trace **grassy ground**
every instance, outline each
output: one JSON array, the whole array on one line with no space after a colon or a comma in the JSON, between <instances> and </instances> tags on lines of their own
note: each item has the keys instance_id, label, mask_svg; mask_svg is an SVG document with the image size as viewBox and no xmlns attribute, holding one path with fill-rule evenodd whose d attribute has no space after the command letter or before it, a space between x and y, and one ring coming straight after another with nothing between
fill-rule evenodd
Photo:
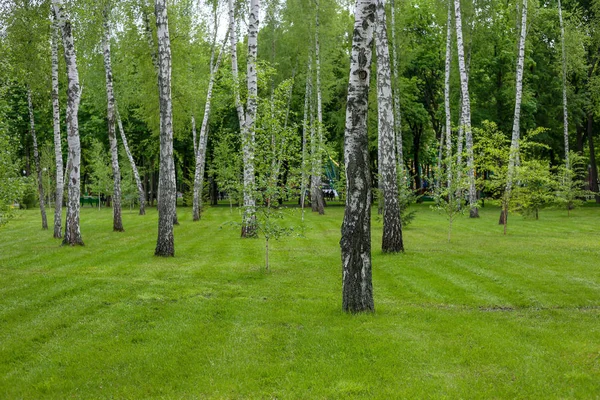
<instances>
[{"instance_id":1,"label":"grassy ground","mask_svg":"<svg viewBox=\"0 0 600 400\"><path fill-rule=\"evenodd\" d=\"M125 233L112 233L111 210L82 209L82 231L86 247L61 247L49 232L41 232L37 211L27 211L0 231L0 398L320 398L599 398L600 390L600 208L577 209L569 218L564 211L543 211L538 222L511 217L508 235L503 237L496 208L483 208L481 220L462 218L455 224L452 243L446 242L447 222L422 205L413 224L405 230L406 255L383 255L380 251L381 221L373 222L373 270L376 314L354 316L341 313L341 268L339 243L342 207L330 207L324 217L308 214L306 237L271 243L272 273L264 272L263 241L238 239L238 229L220 226L225 221L240 218L225 207L209 208L198 223L191 223L191 209L179 209L180 226L175 228L176 258L164 259L153 257L157 229L155 209L143 218L128 210L124 215Z\"/></svg>"}]
</instances>

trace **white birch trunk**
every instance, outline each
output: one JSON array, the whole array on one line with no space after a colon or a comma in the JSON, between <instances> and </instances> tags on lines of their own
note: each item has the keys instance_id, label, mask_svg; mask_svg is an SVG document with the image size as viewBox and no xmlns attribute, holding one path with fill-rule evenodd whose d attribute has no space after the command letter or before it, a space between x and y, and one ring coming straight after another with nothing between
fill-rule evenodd
<instances>
[{"instance_id":1,"label":"white birch trunk","mask_svg":"<svg viewBox=\"0 0 600 400\"><path fill-rule=\"evenodd\" d=\"M565 33L562 12L561 0L558 0L558 7L559 19L561 34L562 65L562 75L563 97L563 117L564 125L563 129L564 135L565 159L566 168L570 169L569 150L568 116L567 99L567 64L565 44Z\"/></svg>"},{"instance_id":2,"label":"white birch trunk","mask_svg":"<svg viewBox=\"0 0 600 400\"><path fill-rule=\"evenodd\" d=\"M155 8L158 43L158 80L160 111L160 162L158 196L158 210L159 218L157 243L155 255L160 256L174 256L174 227L176 196L175 173L173 150L172 102L171 95L171 58L170 39L168 25L167 0L155 0Z\"/></svg>"},{"instance_id":3,"label":"white birch trunk","mask_svg":"<svg viewBox=\"0 0 600 400\"><path fill-rule=\"evenodd\" d=\"M475 184L474 165L473 144L471 124L471 113L469 92L468 85L468 75L466 67L462 29L462 20L460 4L460 0L454 0L455 17L456 21L457 43L457 49L458 55L461 86L462 102L462 124L464 131L466 142L468 181L469 179L469 193L470 217L475 218L479 217L476 203L477 197Z\"/></svg>"},{"instance_id":4,"label":"white birch trunk","mask_svg":"<svg viewBox=\"0 0 600 400\"><path fill-rule=\"evenodd\" d=\"M445 72L445 85L444 94L445 114L446 122L445 126L446 152L445 165L447 176L447 187L450 188L452 181L452 127L450 101L450 83L452 38L452 4L450 0L448 0L447 32L446 45Z\"/></svg>"},{"instance_id":5,"label":"white birch trunk","mask_svg":"<svg viewBox=\"0 0 600 400\"><path fill-rule=\"evenodd\" d=\"M319 29L319 1L317 0L317 7L315 21L315 52L316 74L317 113L317 119L316 130L317 130L315 150L312 155L313 159L312 181L311 186L312 190L311 201L312 211L318 212L320 216L324 214L324 201L321 178L322 174L322 158L323 136L322 98L321 83L320 52Z\"/></svg>"},{"instance_id":6,"label":"white birch trunk","mask_svg":"<svg viewBox=\"0 0 600 400\"><path fill-rule=\"evenodd\" d=\"M47 231L48 227L45 206L45 200L42 171L35 127L34 113L30 86L27 89L28 108L30 123L30 131L33 140L34 160L36 169L38 184L39 205L42 219L42 229Z\"/></svg>"},{"instance_id":7,"label":"white birch trunk","mask_svg":"<svg viewBox=\"0 0 600 400\"><path fill-rule=\"evenodd\" d=\"M374 310L371 264L371 180L369 163L367 125L368 101L372 59L373 31L376 7L375 0L356 0L355 19L349 78L344 150L345 160L347 192L345 213L341 231L342 236L340 242L343 273L343 298L342 307L344 311L354 313Z\"/></svg>"},{"instance_id":8,"label":"white birch trunk","mask_svg":"<svg viewBox=\"0 0 600 400\"><path fill-rule=\"evenodd\" d=\"M193 144L194 152L194 156L196 157L198 152L197 133L196 126L196 122L195 117L193 114L191 118L192 128Z\"/></svg>"},{"instance_id":9,"label":"white birch trunk","mask_svg":"<svg viewBox=\"0 0 600 400\"><path fill-rule=\"evenodd\" d=\"M53 12L51 52L52 76L52 95L53 117L54 144L56 171L56 189L54 219L54 238L62 238L62 206L64 190L64 182L63 159L61 138L60 125L59 91L58 64L58 45L59 35L57 22Z\"/></svg>"},{"instance_id":10,"label":"white birch trunk","mask_svg":"<svg viewBox=\"0 0 600 400\"><path fill-rule=\"evenodd\" d=\"M387 34L385 5L384 0L377 0L377 6L375 32L375 44L377 56L377 90L378 118L380 167L380 178L384 208L382 247L383 253L394 253L403 251L402 229L400 217L400 209L398 199L396 156L394 149L394 124L393 101L388 38Z\"/></svg>"},{"instance_id":11,"label":"white birch trunk","mask_svg":"<svg viewBox=\"0 0 600 400\"><path fill-rule=\"evenodd\" d=\"M509 158L507 177L507 182L505 190L505 197L503 210L503 214L500 221L506 225L508 214L508 203L511 196L512 189L515 172L515 166L518 160L520 133L520 116L522 97L522 88L524 67L525 45L527 29L527 0L523 0L521 23L521 27L516 72L516 91L515 108L511 144Z\"/></svg>"},{"instance_id":12,"label":"white birch trunk","mask_svg":"<svg viewBox=\"0 0 600 400\"><path fill-rule=\"evenodd\" d=\"M404 165L403 150L400 101L399 78L398 55L395 26L396 26L395 13L395 0L391 0L391 15L392 51L392 75L394 99L394 128L398 167L398 173L400 177L400 181L404 185L407 179Z\"/></svg>"},{"instance_id":13,"label":"white birch trunk","mask_svg":"<svg viewBox=\"0 0 600 400\"><path fill-rule=\"evenodd\" d=\"M113 231L120 232L124 231L121 212L121 177L118 156L118 144L116 136L116 116L111 59L109 18L110 12L110 3L107 3L104 13L103 34L103 38L102 42L106 82L107 104L108 133L111 156L111 164L114 182L112 199L113 209Z\"/></svg>"},{"instance_id":14,"label":"white birch trunk","mask_svg":"<svg viewBox=\"0 0 600 400\"><path fill-rule=\"evenodd\" d=\"M301 188L301 193L300 197L302 213L302 220L304 220L304 212L307 184L307 159L306 155L307 151L307 137L309 126L309 109L312 97L312 55L310 52L308 58L305 94L304 115L303 121L302 144L302 165Z\"/></svg>"},{"instance_id":15,"label":"white birch trunk","mask_svg":"<svg viewBox=\"0 0 600 400\"><path fill-rule=\"evenodd\" d=\"M128 143L122 123L120 116L117 109L116 116L117 122L120 134L123 144L126 153L131 166L138 191L138 194L140 206L139 215L145 215L145 203L146 199L145 192L138 170L128 145Z\"/></svg>"},{"instance_id":16,"label":"white birch trunk","mask_svg":"<svg viewBox=\"0 0 600 400\"><path fill-rule=\"evenodd\" d=\"M199 143L196 144L196 130L194 117L192 117L194 137L195 157L195 169L193 195L193 221L200 221L200 213L201 209L203 181L206 159L206 152L208 133L208 123L210 116L212 95L215 77L218 72L222 58L224 48L222 48L217 58L216 64L211 66L211 70L203 118L199 139ZM225 42L228 40L226 36ZM214 58L211 55L211 60Z\"/></svg>"},{"instance_id":17,"label":"white birch trunk","mask_svg":"<svg viewBox=\"0 0 600 400\"><path fill-rule=\"evenodd\" d=\"M64 54L67 70L68 87L67 92L67 107L66 118L68 134L67 138L69 151L67 167L68 177L68 190L67 211L63 244L73 245L84 245L80 230L80 177L81 149L78 124L78 112L81 96L81 91L71 22L65 14L63 0L52 0L54 11L57 18L58 24L62 31Z\"/></svg>"}]
</instances>

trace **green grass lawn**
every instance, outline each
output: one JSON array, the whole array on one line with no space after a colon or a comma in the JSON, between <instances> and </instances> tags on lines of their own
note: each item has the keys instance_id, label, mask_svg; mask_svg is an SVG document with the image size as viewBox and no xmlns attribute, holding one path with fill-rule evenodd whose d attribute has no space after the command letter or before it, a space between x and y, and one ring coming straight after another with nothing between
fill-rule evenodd
<instances>
[{"instance_id":1,"label":"green grass lawn","mask_svg":"<svg viewBox=\"0 0 600 400\"><path fill-rule=\"evenodd\" d=\"M239 229L221 225L224 221L240 219L226 207L208 208L199 223L191 223L191 209L178 209L180 225L175 228L176 258L165 259L153 257L157 230L156 209L143 218L127 210L124 214L125 233L112 233L111 210L83 208L81 219L85 248L61 247L50 231L40 231L39 211L27 211L0 230L0 399L131 398L301 398L600 398L600 207L577 209L568 218L565 211L542 211L538 222L511 215L508 235L503 237L497 208L484 207L478 220L461 219L454 224L452 243L447 243L447 221L426 206L419 206L416 219L404 232L406 255L385 255L380 252L381 221L373 221L373 273L376 314L370 315L345 315L341 310L341 267L339 241L343 208L329 207L325 216L307 214L307 236L271 243L271 273L264 272L264 241L239 239Z\"/></svg>"}]
</instances>

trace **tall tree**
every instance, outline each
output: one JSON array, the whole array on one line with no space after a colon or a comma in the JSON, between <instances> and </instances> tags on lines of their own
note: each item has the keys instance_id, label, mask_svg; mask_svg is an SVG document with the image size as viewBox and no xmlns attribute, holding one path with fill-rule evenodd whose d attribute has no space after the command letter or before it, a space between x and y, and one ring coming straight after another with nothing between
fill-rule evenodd
<instances>
[{"instance_id":1,"label":"tall tree","mask_svg":"<svg viewBox=\"0 0 600 400\"><path fill-rule=\"evenodd\" d=\"M309 122L309 111L312 95L312 53L309 51L306 78L303 125L302 136L302 153L301 176L301 192L300 197L302 213L302 220L304 220L304 210L306 193L307 183L307 168L306 164L307 158L306 154L307 152L306 145L307 147L307 136L310 123Z\"/></svg>"},{"instance_id":2,"label":"tall tree","mask_svg":"<svg viewBox=\"0 0 600 400\"><path fill-rule=\"evenodd\" d=\"M565 41L565 33L562 12L561 0L558 0L558 8L559 22L561 34L561 44L562 66L563 112L563 124L564 146L565 162L567 171L570 167L569 156L569 144L568 121L567 94L567 71Z\"/></svg>"},{"instance_id":3,"label":"tall tree","mask_svg":"<svg viewBox=\"0 0 600 400\"><path fill-rule=\"evenodd\" d=\"M247 87L248 91L246 109L242 105L239 92L239 84L237 60L237 36L235 32L235 13L233 0L229 0L230 41L231 46L232 69L234 88L234 96L241 132L244 170L243 174L244 192L244 207L241 237L256 237L256 214L254 159L254 135L255 129L254 125L257 109L258 87L256 63L257 58L260 0L251 0L248 30L247 78Z\"/></svg>"},{"instance_id":4,"label":"tall tree","mask_svg":"<svg viewBox=\"0 0 600 400\"><path fill-rule=\"evenodd\" d=\"M73 37L71 21L65 12L63 0L52 0L53 5L58 24L62 31L64 54L67 70L68 85L67 90L67 108L66 117L68 136L68 146L69 150L67 167L68 177L68 192L67 211L63 244L76 245L83 245L80 229L80 181L81 149L79 133L78 114L81 95L81 90Z\"/></svg>"},{"instance_id":5,"label":"tall tree","mask_svg":"<svg viewBox=\"0 0 600 400\"><path fill-rule=\"evenodd\" d=\"M465 57L462 26L462 18L460 0L454 0L454 4L457 36L457 47L461 87L462 112L461 125L464 128L466 143L468 176L469 182L469 193L470 217L475 218L479 217L476 203L477 199L475 184L473 146L473 142L471 124L471 113L470 98L468 86L468 75Z\"/></svg>"},{"instance_id":6,"label":"tall tree","mask_svg":"<svg viewBox=\"0 0 600 400\"><path fill-rule=\"evenodd\" d=\"M174 222L176 197L175 176L175 169L173 155L173 133L171 87L171 58L170 39L168 25L167 0L155 0L155 10L158 41L158 79L160 114L160 162L158 196L158 212L159 216L157 244L154 255L161 256L174 256Z\"/></svg>"},{"instance_id":7,"label":"tall tree","mask_svg":"<svg viewBox=\"0 0 600 400\"><path fill-rule=\"evenodd\" d=\"M386 21L385 4L384 0L377 0L377 6L375 30L375 43L377 58L377 92L379 142L380 146L379 150L380 158L379 172L383 186L383 202L384 208L383 227L382 248L383 252L399 252L404 250L402 236L402 231L398 198L398 191L396 161L396 157L394 145L394 121L392 87L388 38Z\"/></svg>"},{"instance_id":8,"label":"tall tree","mask_svg":"<svg viewBox=\"0 0 600 400\"><path fill-rule=\"evenodd\" d=\"M139 208L139 215L145 215L145 205L146 197L144 187L137 168L136 164L129 147L128 142L123 126L121 118L117 109L116 112L117 124L119 129L120 135L126 154L131 166L136 184L138 192Z\"/></svg>"},{"instance_id":9,"label":"tall tree","mask_svg":"<svg viewBox=\"0 0 600 400\"><path fill-rule=\"evenodd\" d=\"M60 121L59 92L58 50L59 30L56 17L52 11L51 57L52 85L53 126L54 140L55 161L56 169L56 188L55 201L54 224L54 238L62 238L62 208L64 189L64 182L63 159L61 138Z\"/></svg>"},{"instance_id":10,"label":"tall tree","mask_svg":"<svg viewBox=\"0 0 600 400\"><path fill-rule=\"evenodd\" d=\"M515 168L519 161L520 120L521 111L522 93L524 64L525 52L525 46L527 30L527 14L528 8L527 0L523 0L519 43L516 72L516 87L515 104L513 124L511 144L509 155L509 160L507 174L507 181L504 196L503 209L501 212L500 223L506 226L508 215L509 202L512 191L513 182L515 175Z\"/></svg>"},{"instance_id":11,"label":"tall tree","mask_svg":"<svg viewBox=\"0 0 600 400\"><path fill-rule=\"evenodd\" d=\"M45 201L42 173L42 169L40 161L40 157L35 126L34 111L33 107L31 91L30 87L28 85L27 92L28 108L30 124L30 132L33 140L34 160L37 174L38 188L39 204L42 221L42 229L47 230L48 228L46 212L44 203Z\"/></svg>"},{"instance_id":12,"label":"tall tree","mask_svg":"<svg viewBox=\"0 0 600 400\"><path fill-rule=\"evenodd\" d=\"M347 100L344 156L345 162L347 197L340 242L343 273L343 296L342 307L344 311L354 313L374 310L371 264L371 218L370 214L371 202L371 179L368 147L367 124L368 103L371 69L373 37L376 7L375 0L356 0L355 19L351 55L351 61Z\"/></svg>"},{"instance_id":13,"label":"tall tree","mask_svg":"<svg viewBox=\"0 0 600 400\"><path fill-rule=\"evenodd\" d=\"M315 150L312 156L313 162L311 176L311 204L313 212L317 212L321 215L324 214L324 203L323 192L321 188L322 164L323 130L323 116L322 101L321 78L321 58L320 54L319 23L319 17L320 5L319 0L316 0L315 35L315 53L316 75L317 114L317 118L316 131L317 130Z\"/></svg>"},{"instance_id":14,"label":"tall tree","mask_svg":"<svg viewBox=\"0 0 600 400\"><path fill-rule=\"evenodd\" d=\"M399 167L398 171L401 178L400 182L404 183L406 179L404 166L402 134L400 100L399 79L398 56L398 47L396 37L396 25L395 0L391 0L391 23L392 45L392 77L394 100L394 128L398 167Z\"/></svg>"},{"instance_id":15,"label":"tall tree","mask_svg":"<svg viewBox=\"0 0 600 400\"><path fill-rule=\"evenodd\" d=\"M113 77L111 61L110 34L110 29L109 22L111 10L111 2L109 1L105 6L103 13L103 36L102 40L104 63L106 83L107 106L108 133L111 156L111 164L114 184L112 200L113 208L113 231L120 232L124 231L121 212L121 176L118 155L118 144L116 136L116 109L113 85Z\"/></svg>"},{"instance_id":16,"label":"tall tree","mask_svg":"<svg viewBox=\"0 0 600 400\"><path fill-rule=\"evenodd\" d=\"M445 63L445 75L444 100L446 124L445 123L446 153L445 164L447 179L447 187L450 188L452 180L452 125L450 103L450 84L452 37L452 2L448 0L447 27Z\"/></svg>"}]
</instances>

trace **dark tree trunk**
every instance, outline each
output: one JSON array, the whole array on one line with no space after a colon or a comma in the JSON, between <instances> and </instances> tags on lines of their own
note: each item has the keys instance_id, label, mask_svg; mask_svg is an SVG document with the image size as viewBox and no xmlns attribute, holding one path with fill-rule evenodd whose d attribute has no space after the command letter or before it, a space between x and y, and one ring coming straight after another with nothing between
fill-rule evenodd
<instances>
[{"instance_id":1,"label":"dark tree trunk","mask_svg":"<svg viewBox=\"0 0 600 400\"><path fill-rule=\"evenodd\" d=\"M34 159L36 170L38 183L38 187L39 205L41 214L42 222L42 228L44 231L48 229L47 219L45 207L45 198L43 184L42 168L41 167L39 151L37 143L37 137L35 129L35 125L33 107L30 87L28 87L27 93L28 101L28 106L30 121L30 132L32 136L33 144L34 155Z\"/></svg>"},{"instance_id":2,"label":"dark tree trunk","mask_svg":"<svg viewBox=\"0 0 600 400\"><path fill-rule=\"evenodd\" d=\"M340 239L343 273L343 310L352 313L374 311L371 264L371 200L371 180L368 148L367 123L369 88L371 70L373 35L373 26L375 18L375 0L356 0L355 19L351 57L351 64L346 115L345 141L344 145L347 191L346 206Z\"/></svg>"}]
</instances>

